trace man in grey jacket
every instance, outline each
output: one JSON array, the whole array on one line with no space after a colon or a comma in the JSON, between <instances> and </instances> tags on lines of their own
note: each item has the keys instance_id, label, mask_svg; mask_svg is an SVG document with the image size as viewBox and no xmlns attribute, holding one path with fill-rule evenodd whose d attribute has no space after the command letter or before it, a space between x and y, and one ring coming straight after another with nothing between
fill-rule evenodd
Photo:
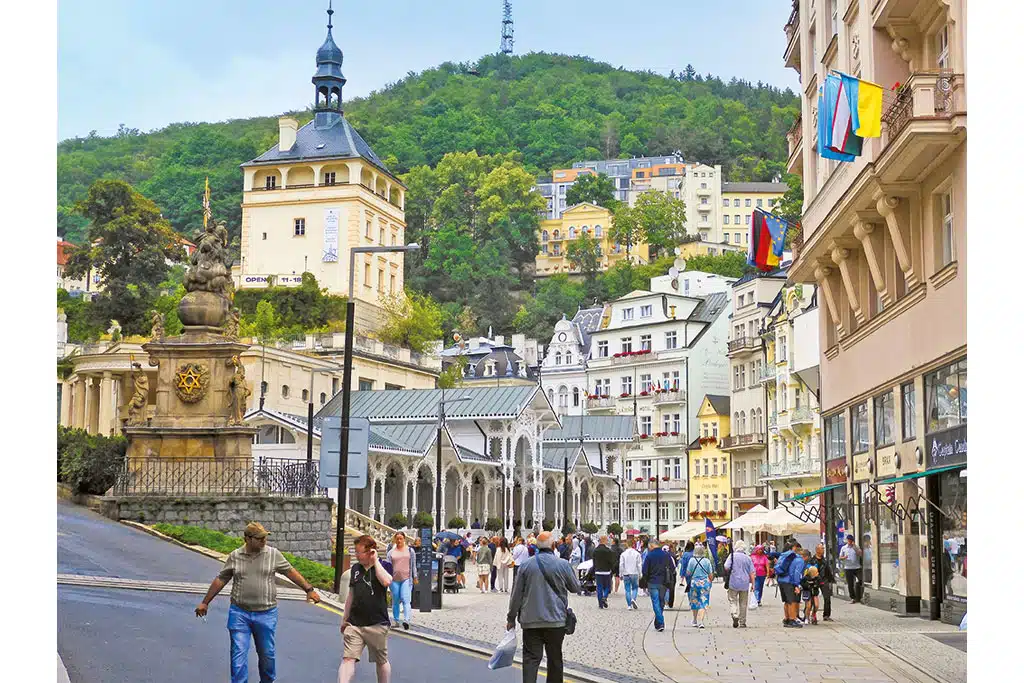
<instances>
[{"instance_id":1,"label":"man in grey jacket","mask_svg":"<svg viewBox=\"0 0 1024 683\"><path fill-rule=\"evenodd\" d=\"M567 595L569 591L578 594L581 588L578 578L569 563L554 554L552 533L544 531L537 538L538 553L521 564L512 591L506 625L507 630L514 630L517 617L523 629L523 683L536 683L542 654L547 653L547 683L563 683L563 659L562 650L567 612Z\"/></svg>"}]
</instances>

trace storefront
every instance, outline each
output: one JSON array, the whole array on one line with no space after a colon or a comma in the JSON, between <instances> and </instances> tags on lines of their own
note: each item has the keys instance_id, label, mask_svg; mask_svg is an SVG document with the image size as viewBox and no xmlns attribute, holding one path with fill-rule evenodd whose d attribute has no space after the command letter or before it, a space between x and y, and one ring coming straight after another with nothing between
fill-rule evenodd
<instances>
[{"instance_id":1,"label":"storefront","mask_svg":"<svg viewBox=\"0 0 1024 683\"><path fill-rule=\"evenodd\" d=\"M825 462L825 474L826 484L832 488L822 493L825 529L826 554L832 561L836 579L834 590L837 595L847 596L847 589L845 571L839 557L839 551L844 544L848 526L853 528L849 521L853 507L849 505L849 496L847 490L848 466L844 455ZM836 452L839 447L833 447L831 452Z\"/></svg>"}]
</instances>

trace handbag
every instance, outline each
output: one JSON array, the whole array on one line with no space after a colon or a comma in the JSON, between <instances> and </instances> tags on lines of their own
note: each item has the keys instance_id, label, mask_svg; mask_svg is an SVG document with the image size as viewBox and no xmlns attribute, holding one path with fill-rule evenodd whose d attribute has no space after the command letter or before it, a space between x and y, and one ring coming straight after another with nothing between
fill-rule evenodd
<instances>
[{"instance_id":1,"label":"handbag","mask_svg":"<svg viewBox=\"0 0 1024 683\"><path fill-rule=\"evenodd\" d=\"M568 599L566 595L565 605L566 603L566 614L565 631L566 635L572 635L575 630L577 622L577 618L573 611L568 605ZM551 589L557 594L558 591L554 583L545 570L538 557L536 561L539 570Z\"/></svg>"}]
</instances>

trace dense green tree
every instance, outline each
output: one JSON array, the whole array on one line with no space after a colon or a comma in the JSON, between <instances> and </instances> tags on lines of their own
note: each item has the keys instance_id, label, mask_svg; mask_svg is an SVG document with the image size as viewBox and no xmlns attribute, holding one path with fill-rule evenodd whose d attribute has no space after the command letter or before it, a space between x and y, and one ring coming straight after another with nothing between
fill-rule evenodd
<instances>
[{"instance_id":1,"label":"dense green tree","mask_svg":"<svg viewBox=\"0 0 1024 683\"><path fill-rule=\"evenodd\" d=\"M105 330L107 326L101 322L96 322L90 312L91 302L80 296L72 296L63 289L57 288L57 308L63 310L67 318L68 332L68 342L83 343L98 340Z\"/></svg>"},{"instance_id":2,"label":"dense green tree","mask_svg":"<svg viewBox=\"0 0 1024 683\"><path fill-rule=\"evenodd\" d=\"M184 252L178 238L155 204L137 192L128 184L119 180L98 180L89 189L87 197L76 204L75 211L89 221L88 238L90 246L72 249L65 270L68 277L77 278L84 276L94 267L104 290L94 297L90 310L93 323L101 325L113 319L118 320L125 334L146 334L150 327L150 311L158 294L158 286L169 274L168 261L177 262L184 259Z\"/></svg>"},{"instance_id":3,"label":"dense green tree","mask_svg":"<svg viewBox=\"0 0 1024 683\"><path fill-rule=\"evenodd\" d=\"M426 352L434 342L440 339L442 334L442 311L435 301L428 295L421 295L410 291L401 296L390 296L383 299L381 304L384 314L384 324L378 333L380 340L386 343L407 347L417 353Z\"/></svg>"},{"instance_id":4,"label":"dense green tree","mask_svg":"<svg viewBox=\"0 0 1024 683\"><path fill-rule=\"evenodd\" d=\"M578 270L584 281L584 294L587 299L595 298L600 296L600 290L597 280L599 274L601 262L600 242L588 232L584 232L569 244L566 253L567 258L572 268Z\"/></svg>"},{"instance_id":5,"label":"dense green tree","mask_svg":"<svg viewBox=\"0 0 1024 683\"><path fill-rule=\"evenodd\" d=\"M630 217L638 223L640 234L651 250L651 257L656 258L659 253L666 250L671 252L685 237L686 207L684 201L664 192L651 190L642 194L637 198Z\"/></svg>"},{"instance_id":6,"label":"dense green tree","mask_svg":"<svg viewBox=\"0 0 1024 683\"><path fill-rule=\"evenodd\" d=\"M603 173L598 175L588 174L579 176L575 182L569 187L566 193L566 206L573 206L585 202L589 202L613 210L618 203L614 196L615 190L614 181Z\"/></svg>"},{"instance_id":7,"label":"dense green tree","mask_svg":"<svg viewBox=\"0 0 1024 683\"><path fill-rule=\"evenodd\" d=\"M519 307L513 322L516 331L539 340L546 340L550 338L554 325L563 315L571 318L585 300L584 286L580 283L571 281L567 275L559 274L544 279L538 282L536 296L527 296L525 302Z\"/></svg>"},{"instance_id":8,"label":"dense green tree","mask_svg":"<svg viewBox=\"0 0 1024 683\"><path fill-rule=\"evenodd\" d=\"M713 273L732 278L738 278L754 269L746 264L747 255L743 252L733 252L729 251L718 255L700 255L686 259L686 270Z\"/></svg>"},{"instance_id":9,"label":"dense green tree","mask_svg":"<svg viewBox=\"0 0 1024 683\"><path fill-rule=\"evenodd\" d=\"M271 286L264 289L245 289L236 291L234 297L235 305L242 314L242 323L252 323L254 315L258 314L258 304L263 301L270 303L275 312L277 334L282 339L301 339L307 332L335 330L341 331L345 317L345 297L328 294L326 289L320 288L315 276L309 272L303 272L301 284L297 287Z\"/></svg>"},{"instance_id":10,"label":"dense green tree","mask_svg":"<svg viewBox=\"0 0 1024 683\"><path fill-rule=\"evenodd\" d=\"M787 229L785 248L790 250L793 241L800 229L799 225L802 219L803 203L804 199L803 195L802 182L800 176L793 174L785 175L785 180L789 188L775 208L774 214L787 220L790 224Z\"/></svg>"}]
</instances>

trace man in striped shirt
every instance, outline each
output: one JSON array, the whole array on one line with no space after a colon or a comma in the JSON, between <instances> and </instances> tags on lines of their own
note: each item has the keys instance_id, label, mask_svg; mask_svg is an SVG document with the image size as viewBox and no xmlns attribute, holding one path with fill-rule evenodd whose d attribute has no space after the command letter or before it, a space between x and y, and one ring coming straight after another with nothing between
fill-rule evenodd
<instances>
[{"instance_id":1,"label":"man in striped shirt","mask_svg":"<svg viewBox=\"0 0 1024 683\"><path fill-rule=\"evenodd\" d=\"M316 603L321 600L313 587L287 560L279 550L266 544L269 533L260 523L250 522L244 532L244 545L229 554L221 571L211 584L206 596L194 611L199 618L207 614L209 604L228 582L232 580L231 601L227 624L231 639L230 666L232 683L248 683L248 657L250 638L254 641L258 655L260 679L261 683L273 683L276 677L275 640L277 621L277 601L275 577L276 572L283 573L306 592L309 600Z\"/></svg>"}]
</instances>

